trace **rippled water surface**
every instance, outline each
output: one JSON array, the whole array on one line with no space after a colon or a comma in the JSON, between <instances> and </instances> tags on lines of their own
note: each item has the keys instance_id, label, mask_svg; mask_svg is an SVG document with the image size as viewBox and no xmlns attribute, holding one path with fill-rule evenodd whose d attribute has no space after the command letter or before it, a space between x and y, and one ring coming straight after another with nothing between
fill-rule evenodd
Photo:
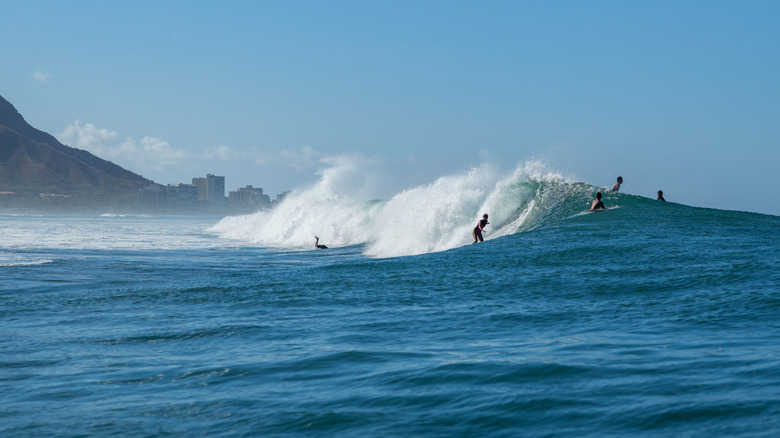
<instances>
[{"instance_id":1,"label":"rippled water surface","mask_svg":"<svg viewBox=\"0 0 780 438\"><path fill-rule=\"evenodd\" d=\"M223 235L225 224L209 218L114 216L91 217L1 216L0 278L0 436L414 436L779 436L780 424L780 218L651 202L625 197L618 208L602 213L556 217L521 232L490 238L483 243L410 256L377 257L366 243L338 245L327 251L274 247Z\"/></svg>"}]
</instances>

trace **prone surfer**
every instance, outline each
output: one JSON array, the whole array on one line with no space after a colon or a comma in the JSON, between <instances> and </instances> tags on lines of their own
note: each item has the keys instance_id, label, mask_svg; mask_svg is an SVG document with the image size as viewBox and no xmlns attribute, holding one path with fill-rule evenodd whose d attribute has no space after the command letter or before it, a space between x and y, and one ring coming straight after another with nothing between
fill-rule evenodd
<instances>
[{"instance_id":1,"label":"prone surfer","mask_svg":"<svg viewBox=\"0 0 780 438\"><path fill-rule=\"evenodd\" d=\"M614 192L618 192L623 181L623 180L621 176L618 176L617 178L617 182L612 186L611 191Z\"/></svg>"},{"instance_id":2,"label":"prone surfer","mask_svg":"<svg viewBox=\"0 0 780 438\"><path fill-rule=\"evenodd\" d=\"M590 210L593 211L605 209L604 203L601 200L602 196L601 192L597 192L596 194L596 198L592 203Z\"/></svg>"},{"instance_id":3,"label":"prone surfer","mask_svg":"<svg viewBox=\"0 0 780 438\"><path fill-rule=\"evenodd\" d=\"M315 248L320 249L328 249L328 247L327 246L323 244L319 244L319 237L315 236Z\"/></svg>"},{"instance_id":4,"label":"prone surfer","mask_svg":"<svg viewBox=\"0 0 780 438\"><path fill-rule=\"evenodd\" d=\"M471 244L477 243L477 241L483 242L484 240L482 234L486 225L489 224L488 219L488 213L484 213L482 219L478 221L477 225L473 230L474 242Z\"/></svg>"}]
</instances>

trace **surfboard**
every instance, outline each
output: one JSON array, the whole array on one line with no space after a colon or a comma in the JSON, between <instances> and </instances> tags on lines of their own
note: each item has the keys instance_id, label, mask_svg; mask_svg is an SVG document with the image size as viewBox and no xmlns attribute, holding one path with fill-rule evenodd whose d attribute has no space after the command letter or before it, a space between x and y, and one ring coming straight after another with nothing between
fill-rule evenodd
<instances>
[{"instance_id":1,"label":"surfboard","mask_svg":"<svg viewBox=\"0 0 780 438\"><path fill-rule=\"evenodd\" d=\"M590 214L595 213L607 211L619 208L619 206L611 206L603 209L593 210L589 209L575 214L569 217L569 219L579 217Z\"/></svg>"}]
</instances>

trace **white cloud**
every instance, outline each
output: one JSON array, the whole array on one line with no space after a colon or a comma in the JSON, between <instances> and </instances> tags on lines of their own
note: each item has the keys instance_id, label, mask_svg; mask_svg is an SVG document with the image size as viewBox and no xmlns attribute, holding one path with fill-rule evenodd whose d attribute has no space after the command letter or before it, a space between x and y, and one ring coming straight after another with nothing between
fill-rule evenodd
<instances>
[{"instance_id":1,"label":"white cloud","mask_svg":"<svg viewBox=\"0 0 780 438\"><path fill-rule=\"evenodd\" d=\"M30 76L36 81L41 83L45 83L49 82L53 79L53 75L48 72L44 71L36 71Z\"/></svg>"},{"instance_id":2,"label":"white cloud","mask_svg":"<svg viewBox=\"0 0 780 438\"><path fill-rule=\"evenodd\" d=\"M169 182L207 173L220 172L230 169L237 174L252 175L276 175L276 181L299 178L302 173L313 177L325 168L335 167L341 169L357 163L369 164L379 159L361 156L328 157L308 146L284 149L258 148L234 149L226 145L210 146L194 151L177 148L164 139L151 136L145 136L139 140L129 137L122 140L116 131L98 127L93 124L76 120L56 136L62 143L76 148L88 151L99 157L110 161L132 171L162 182Z\"/></svg>"},{"instance_id":3,"label":"white cloud","mask_svg":"<svg viewBox=\"0 0 780 438\"><path fill-rule=\"evenodd\" d=\"M134 171L179 169L186 165L189 157L186 151L172 147L169 142L156 137L146 136L139 141L129 137L119 145L117 138L117 133L103 128L99 128L90 123L83 124L80 120L76 120L73 124L66 127L64 131L56 136L59 141L70 146L88 151L99 157L113 162Z\"/></svg>"},{"instance_id":4,"label":"white cloud","mask_svg":"<svg viewBox=\"0 0 780 438\"><path fill-rule=\"evenodd\" d=\"M237 160L242 160L245 158L245 154L235 151L228 146L224 145L219 145L205 148L202 155L205 160L216 160L224 162L232 161Z\"/></svg>"},{"instance_id":5,"label":"white cloud","mask_svg":"<svg viewBox=\"0 0 780 438\"><path fill-rule=\"evenodd\" d=\"M117 133L106 129L101 129L90 123L83 124L78 119L71 125L67 126L63 132L56 136L61 143L80 149L86 150L105 159L110 159L116 157L119 153L116 143Z\"/></svg>"},{"instance_id":6,"label":"white cloud","mask_svg":"<svg viewBox=\"0 0 780 438\"><path fill-rule=\"evenodd\" d=\"M272 167L283 166L291 168L296 171L314 171L320 168L321 155L312 148L308 146L302 146L299 150L291 149L268 150L264 152L255 152L255 163L260 166L267 167Z\"/></svg>"},{"instance_id":7,"label":"white cloud","mask_svg":"<svg viewBox=\"0 0 780 438\"><path fill-rule=\"evenodd\" d=\"M138 142L129 137L122 144L119 149L126 159L133 161L143 168L161 171L171 169L180 169L188 159L188 155L186 151L173 148L170 143L160 138L145 136Z\"/></svg>"},{"instance_id":8,"label":"white cloud","mask_svg":"<svg viewBox=\"0 0 780 438\"><path fill-rule=\"evenodd\" d=\"M259 167L288 168L298 172L306 172L313 173L322 168L324 156L308 146L303 146L298 149L267 149L263 151L256 148L241 150L236 150L226 145L210 146L194 153L173 147L169 142L157 137L145 136L140 141L129 137L123 141L119 141L117 132L77 120L56 137L64 144L88 151L102 158L138 172L148 171L183 170L189 168L207 168L215 161L240 164L253 163Z\"/></svg>"},{"instance_id":9,"label":"white cloud","mask_svg":"<svg viewBox=\"0 0 780 438\"><path fill-rule=\"evenodd\" d=\"M318 154L315 150L308 146L303 146L298 150L292 150L284 149L280 151L280 159L282 163L296 170L301 171L320 167L319 164L320 159Z\"/></svg>"}]
</instances>

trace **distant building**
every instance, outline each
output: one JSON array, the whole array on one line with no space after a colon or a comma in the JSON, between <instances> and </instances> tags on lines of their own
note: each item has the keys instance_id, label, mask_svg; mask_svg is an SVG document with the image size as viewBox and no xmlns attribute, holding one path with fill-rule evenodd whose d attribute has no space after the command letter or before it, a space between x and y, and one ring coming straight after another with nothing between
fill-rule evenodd
<instances>
[{"instance_id":1,"label":"distant building","mask_svg":"<svg viewBox=\"0 0 780 438\"><path fill-rule=\"evenodd\" d=\"M167 185L166 189L167 193L166 200L166 210L170 213L185 213L197 211L200 207L198 192L198 187L194 185L180 183L175 185Z\"/></svg>"},{"instance_id":2,"label":"distant building","mask_svg":"<svg viewBox=\"0 0 780 438\"><path fill-rule=\"evenodd\" d=\"M263 194L263 188L255 188L248 184L246 187L229 192L228 201L228 207L233 212L250 212L270 208L271 203L270 196Z\"/></svg>"},{"instance_id":3,"label":"distant building","mask_svg":"<svg viewBox=\"0 0 780 438\"><path fill-rule=\"evenodd\" d=\"M225 177L208 174L205 178L192 178L192 184L181 183L164 186L154 184L144 187L138 191L137 200L137 207L142 211L163 214L245 214L276 207L291 191L286 191L277 195L275 201L265 194L262 188L256 188L250 185L229 192L229 196L225 198ZM12 195L13 192L0 192L0 196L5 195ZM51 194L41 194L49 197L60 196Z\"/></svg>"},{"instance_id":4,"label":"distant building","mask_svg":"<svg viewBox=\"0 0 780 438\"><path fill-rule=\"evenodd\" d=\"M144 211L157 213L162 212L165 208L166 194L163 187L156 185L150 185L139 189L137 201L140 208Z\"/></svg>"},{"instance_id":5,"label":"distant building","mask_svg":"<svg viewBox=\"0 0 780 438\"><path fill-rule=\"evenodd\" d=\"M271 207L274 208L278 206L291 192L289 190L277 195L276 199L271 203Z\"/></svg>"},{"instance_id":6,"label":"distant building","mask_svg":"<svg viewBox=\"0 0 780 438\"><path fill-rule=\"evenodd\" d=\"M198 200L205 203L207 208L212 212L223 212L225 205L225 176L215 176L211 174L207 174L206 178L192 178L192 185L198 187Z\"/></svg>"}]
</instances>

